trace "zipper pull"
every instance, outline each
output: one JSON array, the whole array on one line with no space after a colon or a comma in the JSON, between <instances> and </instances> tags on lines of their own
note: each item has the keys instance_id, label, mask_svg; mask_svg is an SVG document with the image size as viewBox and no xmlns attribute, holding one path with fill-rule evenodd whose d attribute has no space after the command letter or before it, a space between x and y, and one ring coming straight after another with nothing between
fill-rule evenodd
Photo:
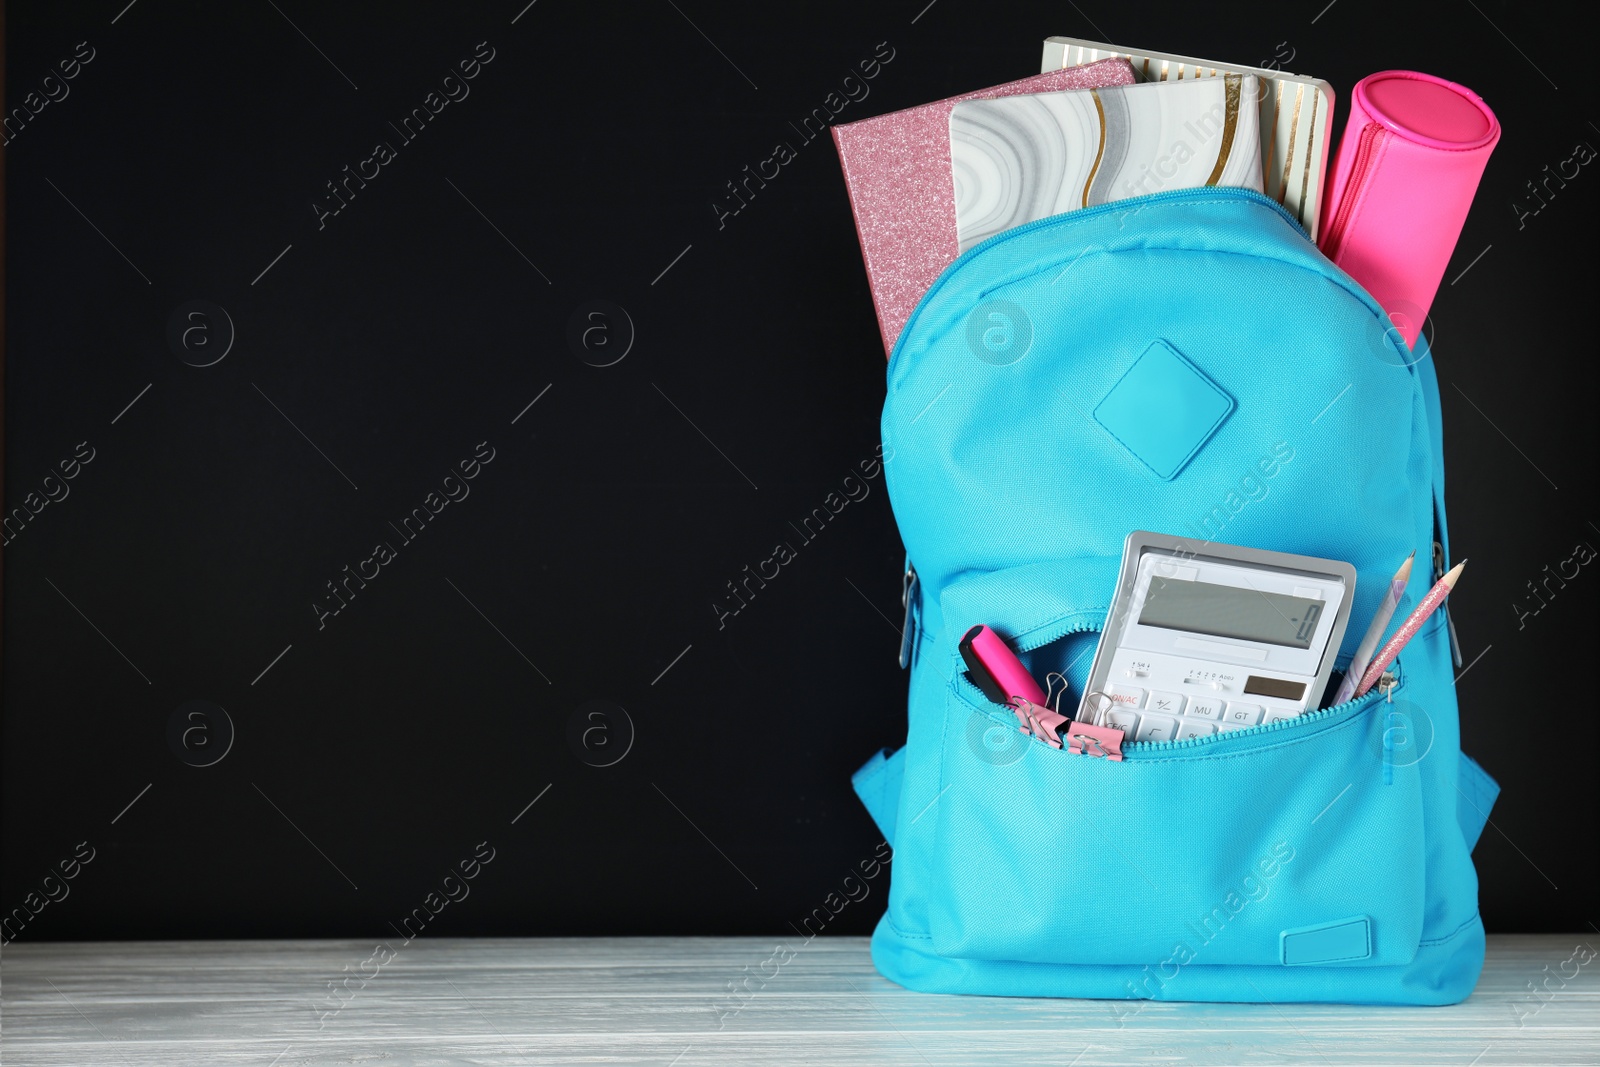
<instances>
[{"instance_id":1,"label":"zipper pull","mask_svg":"<svg viewBox=\"0 0 1600 1067\"><path fill-rule=\"evenodd\" d=\"M1393 743L1390 724L1392 720L1387 717L1395 715L1394 711L1387 711L1385 715L1382 745L1382 779L1385 786L1393 783ZM1396 676L1387 670L1380 677L1375 686L1384 696L1387 703L1393 706L1393 698L1392 694L1397 682Z\"/></svg>"},{"instance_id":2,"label":"zipper pull","mask_svg":"<svg viewBox=\"0 0 1600 1067\"><path fill-rule=\"evenodd\" d=\"M902 629L902 638L898 660L900 668L905 669L911 665L914 650L915 628L915 607L920 590L916 571L908 559L907 568L903 577L902 594L902 604L904 611Z\"/></svg>"},{"instance_id":3,"label":"zipper pull","mask_svg":"<svg viewBox=\"0 0 1600 1067\"><path fill-rule=\"evenodd\" d=\"M1451 657L1455 669L1459 671L1463 664L1463 658L1461 653L1455 625L1450 610L1448 598L1440 605L1445 617ZM1440 541L1433 541L1433 579L1436 583L1446 572L1444 549Z\"/></svg>"}]
</instances>

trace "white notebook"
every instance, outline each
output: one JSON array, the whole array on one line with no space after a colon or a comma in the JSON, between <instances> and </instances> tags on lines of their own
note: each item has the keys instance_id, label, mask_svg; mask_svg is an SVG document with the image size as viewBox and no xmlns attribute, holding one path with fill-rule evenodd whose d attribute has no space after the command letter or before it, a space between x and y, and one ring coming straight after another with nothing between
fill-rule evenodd
<instances>
[{"instance_id":1,"label":"white notebook","mask_svg":"<svg viewBox=\"0 0 1600 1067\"><path fill-rule=\"evenodd\" d=\"M1324 177L1329 153L1335 95L1331 85L1324 80L1293 74L1278 67L1277 60L1293 62L1294 50L1279 55L1262 67L1208 61L1156 51L1132 51L1106 44L1066 37L1049 37L1044 44L1041 70L1051 71L1112 57L1128 58L1143 81L1193 80L1228 73L1256 75L1261 84L1258 121L1263 140L1264 192L1294 214L1314 241L1319 236L1320 214Z\"/></svg>"},{"instance_id":2,"label":"white notebook","mask_svg":"<svg viewBox=\"0 0 1600 1067\"><path fill-rule=\"evenodd\" d=\"M1005 229L1059 213L1168 190L1209 186L1229 186L1263 190L1259 132L1256 107L1257 81L1252 75L1222 77L969 101L956 105L950 117L951 151L959 246L963 250Z\"/></svg>"}]
</instances>

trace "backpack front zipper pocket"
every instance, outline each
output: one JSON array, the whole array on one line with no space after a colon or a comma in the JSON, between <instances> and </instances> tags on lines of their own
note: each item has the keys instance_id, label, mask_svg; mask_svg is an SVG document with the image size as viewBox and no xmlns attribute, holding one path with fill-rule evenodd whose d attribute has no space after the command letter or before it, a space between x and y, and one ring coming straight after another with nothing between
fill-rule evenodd
<instances>
[{"instance_id":1,"label":"backpack front zipper pocket","mask_svg":"<svg viewBox=\"0 0 1600 1067\"><path fill-rule=\"evenodd\" d=\"M1421 789L1417 760L1395 756L1395 688L1277 722L1181 741L1126 744L1121 762L1058 750L1020 734L1010 710L991 703L954 668L946 692L933 860L941 890L929 901L929 930L934 951L949 957L1065 964L1148 965L1163 987L1128 995L1182 997L1179 974L1189 965L1382 966L1409 963L1416 954L1423 926L1424 868ZM1098 629L1094 611L1077 611L1053 621L1029 618L1025 654L1075 631Z\"/></svg>"},{"instance_id":2,"label":"backpack front zipper pocket","mask_svg":"<svg viewBox=\"0 0 1600 1067\"><path fill-rule=\"evenodd\" d=\"M935 852L948 890L929 912L935 951L956 957L1084 964L1159 964L1177 956L1179 964L1401 964L1412 960L1422 933L1423 858L1417 830L1422 814L1417 766L1385 759L1388 699L1375 690L1348 704L1277 723L1186 742L1128 745L1123 763L1057 750L1022 737L1014 760L973 746L972 716L1003 726L980 694L959 691L955 681L948 699Z\"/></svg>"}]
</instances>

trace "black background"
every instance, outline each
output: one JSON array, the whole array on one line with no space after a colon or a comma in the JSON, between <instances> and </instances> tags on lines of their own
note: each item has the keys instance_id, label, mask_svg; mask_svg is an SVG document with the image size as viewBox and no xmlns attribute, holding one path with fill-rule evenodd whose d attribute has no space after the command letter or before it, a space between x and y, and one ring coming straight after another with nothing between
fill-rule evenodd
<instances>
[{"instance_id":1,"label":"black background","mask_svg":"<svg viewBox=\"0 0 1600 1067\"><path fill-rule=\"evenodd\" d=\"M0 906L8 913L84 840L96 856L22 938L384 935L484 840L496 856L429 934L744 933L786 931L825 900L880 841L847 780L871 751L904 737L904 676L895 668L901 552L881 477L721 630L713 602L876 449L883 356L836 153L819 138L721 229L712 203L881 44L894 54L842 122L1037 73L1042 38L1056 33L1253 64L1293 51L1288 67L1335 83L1341 132L1350 85L1380 68L1417 68L1470 84L1496 109L1505 130L1432 313L1448 440L1453 555L1473 562L1452 603L1469 667L1460 684L1464 740L1505 789L1476 854L1490 930L1588 930L1599 918L1593 660L1600 579L1588 566L1534 616L1526 584L1600 537L1594 498L1595 163L1520 224L1512 203L1581 141L1597 146L1592 18L1504 3L1276 5L973 3L746 5L728 3L236 4L113 1L9 6L6 87L11 107L86 40L96 58L7 145L6 501L11 509L84 440L96 457L5 549L4 870ZM312 605L345 565L355 566L483 440L495 458L395 561L320 629ZM225 307L238 337L221 363L189 367L166 342L169 317L194 298ZM225 707L238 736L215 766L189 767L167 743L168 718L191 698ZM598 298L625 308L637 341L615 366L587 366L566 340L574 310ZM495 58L411 144L389 129L485 40ZM399 156L320 229L312 204L383 139ZM624 706L637 734L620 763L592 766L624 749L623 726L574 746L568 723L594 699ZM883 908L883 878L827 931L865 933Z\"/></svg>"}]
</instances>

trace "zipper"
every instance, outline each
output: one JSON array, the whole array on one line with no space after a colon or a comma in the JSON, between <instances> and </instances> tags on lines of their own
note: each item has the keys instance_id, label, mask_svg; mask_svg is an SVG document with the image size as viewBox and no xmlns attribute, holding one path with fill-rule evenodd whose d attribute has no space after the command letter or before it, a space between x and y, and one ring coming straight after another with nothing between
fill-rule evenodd
<instances>
[{"instance_id":1,"label":"zipper","mask_svg":"<svg viewBox=\"0 0 1600 1067\"><path fill-rule=\"evenodd\" d=\"M1341 721L1359 714L1374 703L1380 694L1389 700L1400 686L1398 675L1386 671L1369 692L1342 704L1303 713L1297 716L1232 731L1222 731L1208 736L1161 742L1127 742L1123 749L1125 759L1160 758L1172 753L1200 747L1207 747L1224 738L1238 738L1251 748L1256 740L1271 739L1270 735L1285 729L1306 727L1311 724Z\"/></svg>"},{"instance_id":2,"label":"zipper","mask_svg":"<svg viewBox=\"0 0 1600 1067\"><path fill-rule=\"evenodd\" d=\"M1367 702L1367 693L1362 696L1332 707L1304 713L1290 718L1230 731L1221 731L1207 736L1160 742L1139 742L1125 739L1123 750L1125 754L1130 751L1155 754L1212 743L1219 738L1240 735L1256 736L1282 728L1319 720L1347 711L1354 706ZM1092 624L1064 620L1056 625L1033 631L1026 640L1017 642L1014 649L1019 655L1036 650L1070 635L1091 632L1099 632L1099 627ZM1399 679L1396 673L1385 672L1371 691L1376 692L1387 684L1389 688L1382 691L1388 696L1398 687ZM1336 659L1335 665L1343 664L1347 670L1350 657L1341 656ZM1082 618L1082 612L1067 619ZM970 686L971 682L962 679L963 683ZM1097 616L1104 613L1096 611Z\"/></svg>"},{"instance_id":3,"label":"zipper","mask_svg":"<svg viewBox=\"0 0 1600 1067\"><path fill-rule=\"evenodd\" d=\"M1390 732L1387 728L1384 733L1384 746L1382 768L1383 783L1389 786L1393 781L1393 762L1391 756L1392 748L1391 743ZM1395 675L1387 671L1380 676L1374 688L1384 696L1386 703L1393 704L1393 693L1397 686L1397 681Z\"/></svg>"},{"instance_id":4,"label":"zipper","mask_svg":"<svg viewBox=\"0 0 1600 1067\"><path fill-rule=\"evenodd\" d=\"M1013 650L1019 654L1034 651L1056 641L1073 634L1091 632L1098 632L1098 627L1090 624L1078 623L1063 624L1066 620L1053 626L1033 631L1026 641L1018 641ZM1085 614L1091 614L1101 618L1106 612L1096 608L1093 612L1080 612L1068 617L1070 619L1080 617Z\"/></svg>"},{"instance_id":5,"label":"zipper","mask_svg":"<svg viewBox=\"0 0 1600 1067\"><path fill-rule=\"evenodd\" d=\"M1031 221L998 233L960 254L940 275L919 301L898 336L887 366L888 379L892 382L897 362L903 347L922 311L941 288L971 261L993 247L1041 229L1073 224L1118 211L1134 213L1148 205L1168 201L1213 197L1221 193L1256 202L1271 209L1303 236L1307 233L1294 215L1270 197L1250 189L1227 187L1202 187L1162 191L1144 196L1109 202Z\"/></svg>"},{"instance_id":6,"label":"zipper","mask_svg":"<svg viewBox=\"0 0 1600 1067\"><path fill-rule=\"evenodd\" d=\"M1270 743L1273 734L1286 729L1307 727L1313 724L1328 724L1352 717L1374 704L1379 695L1390 701L1402 683L1397 661L1395 671L1386 671L1368 693L1332 707L1305 712L1293 717L1231 731L1221 731L1207 736L1157 742L1125 740L1122 749L1125 761L1149 758L1163 758L1171 754L1211 746L1224 739L1230 739L1229 752L1257 747L1257 743ZM1015 649L1019 654L1035 650L1071 634L1096 631L1092 625L1071 624L1037 632ZM977 694L979 707L991 704L971 682L958 676L958 684L968 686ZM1010 722L985 708L986 713L998 722ZM1341 657L1347 667L1349 658Z\"/></svg>"},{"instance_id":7,"label":"zipper","mask_svg":"<svg viewBox=\"0 0 1600 1067\"><path fill-rule=\"evenodd\" d=\"M1321 246L1323 253L1331 260L1336 260L1348 221L1361 197L1363 186L1371 166L1373 156L1385 131L1381 124L1370 122L1363 127L1350 173L1342 192L1341 197L1333 218L1324 234Z\"/></svg>"},{"instance_id":8,"label":"zipper","mask_svg":"<svg viewBox=\"0 0 1600 1067\"><path fill-rule=\"evenodd\" d=\"M1014 643L1013 651L1019 655L1031 652L1070 635L1082 633L1098 632L1098 627L1090 623L1068 623L1064 621L1045 629L1033 631L1026 640L1020 640ZM963 684L969 686L979 695L982 704L999 708L1003 705L993 705L974 684L963 677L963 671L957 670L957 676ZM1092 613L1079 613L1068 618L1081 618L1085 614L1093 614L1096 618L1104 614L1097 611Z\"/></svg>"}]
</instances>

